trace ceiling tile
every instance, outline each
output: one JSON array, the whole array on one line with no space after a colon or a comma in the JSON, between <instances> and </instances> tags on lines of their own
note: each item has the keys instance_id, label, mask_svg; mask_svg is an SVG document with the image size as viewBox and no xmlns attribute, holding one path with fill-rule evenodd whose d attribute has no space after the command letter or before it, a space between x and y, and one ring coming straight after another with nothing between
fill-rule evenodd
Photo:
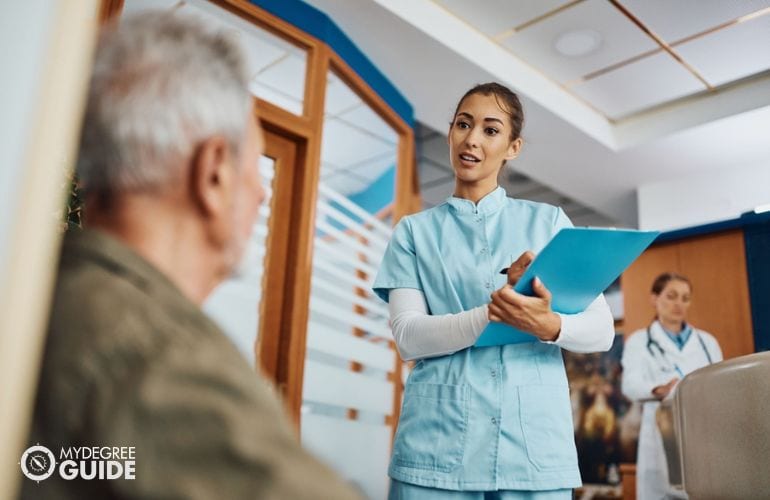
<instances>
[{"instance_id":1,"label":"ceiling tile","mask_svg":"<svg viewBox=\"0 0 770 500\"><path fill-rule=\"evenodd\" d=\"M293 53L282 59L257 75L256 81L275 89L280 89L281 93L285 94L302 103L304 94L304 77L306 70L306 62L304 53L297 54Z\"/></svg>"},{"instance_id":2,"label":"ceiling tile","mask_svg":"<svg viewBox=\"0 0 770 500\"><path fill-rule=\"evenodd\" d=\"M587 0L514 34L501 43L513 53L557 82L564 83L659 47L656 43L606 0ZM577 30L590 30L598 32L602 38L601 44L597 50L584 56L572 57L563 55L554 48L554 43L559 36Z\"/></svg>"},{"instance_id":3,"label":"ceiling tile","mask_svg":"<svg viewBox=\"0 0 770 500\"><path fill-rule=\"evenodd\" d=\"M392 144L397 144L398 140L398 136L394 129L391 127L365 103L361 102L360 105L339 115L339 118L348 123L365 130L383 140Z\"/></svg>"},{"instance_id":4,"label":"ceiling tile","mask_svg":"<svg viewBox=\"0 0 770 500\"><path fill-rule=\"evenodd\" d=\"M388 144L383 141L333 118L326 118L324 124L322 142L322 161L331 163L341 167L349 167L378 155L383 155L394 148L392 144Z\"/></svg>"},{"instance_id":5,"label":"ceiling tile","mask_svg":"<svg viewBox=\"0 0 770 500\"><path fill-rule=\"evenodd\" d=\"M444 6L457 17L463 20L485 34L491 36L520 25L570 2L566 0L518 0L514 2L507 0L486 0L482 2L465 0L438 0L437 3Z\"/></svg>"},{"instance_id":6,"label":"ceiling tile","mask_svg":"<svg viewBox=\"0 0 770 500\"><path fill-rule=\"evenodd\" d=\"M659 53L572 87L573 92L612 118L617 119L632 113L691 94L704 90L705 86L667 53Z\"/></svg>"},{"instance_id":7,"label":"ceiling tile","mask_svg":"<svg viewBox=\"0 0 770 500\"><path fill-rule=\"evenodd\" d=\"M301 101L286 95L272 88L252 80L249 84L249 90L253 95L298 115L302 113L303 107Z\"/></svg>"},{"instance_id":8,"label":"ceiling tile","mask_svg":"<svg viewBox=\"0 0 770 500\"><path fill-rule=\"evenodd\" d=\"M325 100L325 114L334 116L344 111L352 108L362 103L360 97L356 94L341 80L332 72L330 72L327 81L327 86Z\"/></svg>"},{"instance_id":9,"label":"ceiling tile","mask_svg":"<svg viewBox=\"0 0 770 500\"><path fill-rule=\"evenodd\" d=\"M344 170L342 167L330 163L325 161L322 161L320 170L320 174L323 181L324 181L334 176L338 172Z\"/></svg>"},{"instance_id":10,"label":"ceiling tile","mask_svg":"<svg viewBox=\"0 0 770 500\"><path fill-rule=\"evenodd\" d=\"M394 148L392 152L366 160L352 167L340 172L334 175L344 175L348 172L351 172L359 178L366 180L371 183L378 179L385 171L396 165L396 156L397 152Z\"/></svg>"},{"instance_id":11,"label":"ceiling tile","mask_svg":"<svg viewBox=\"0 0 770 500\"><path fill-rule=\"evenodd\" d=\"M710 0L622 0L623 5L635 16L656 34L663 38L666 42L671 43L691 35L702 32L721 24L770 6L770 0L742 0L738 1Z\"/></svg>"},{"instance_id":12,"label":"ceiling tile","mask_svg":"<svg viewBox=\"0 0 770 500\"><path fill-rule=\"evenodd\" d=\"M346 196L357 193L367 188L367 183L352 176L336 175L328 180L323 181L324 184L339 193Z\"/></svg>"},{"instance_id":13,"label":"ceiling tile","mask_svg":"<svg viewBox=\"0 0 770 500\"><path fill-rule=\"evenodd\" d=\"M674 49L712 85L720 85L770 69L770 14L721 30L678 46Z\"/></svg>"},{"instance_id":14,"label":"ceiling tile","mask_svg":"<svg viewBox=\"0 0 770 500\"><path fill-rule=\"evenodd\" d=\"M252 78L250 89L253 94L297 114L301 114L304 97L304 80L306 61L306 51L255 25L207 1L201 0L188 0L182 3L182 11L201 18L209 28L222 30L234 34L243 49L248 70Z\"/></svg>"},{"instance_id":15,"label":"ceiling tile","mask_svg":"<svg viewBox=\"0 0 770 500\"><path fill-rule=\"evenodd\" d=\"M160 10L164 10L172 8L178 4L180 0L125 0L123 8L122 15L129 14L133 14L145 10L151 9Z\"/></svg>"}]
</instances>

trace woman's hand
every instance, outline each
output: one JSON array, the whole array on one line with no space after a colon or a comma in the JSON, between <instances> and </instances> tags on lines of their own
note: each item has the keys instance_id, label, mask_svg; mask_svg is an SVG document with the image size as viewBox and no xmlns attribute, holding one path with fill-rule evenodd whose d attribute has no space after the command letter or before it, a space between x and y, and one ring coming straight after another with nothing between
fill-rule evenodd
<instances>
[{"instance_id":1,"label":"woman's hand","mask_svg":"<svg viewBox=\"0 0 770 500\"><path fill-rule=\"evenodd\" d=\"M515 286L528 267L534 259L535 255L532 251L526 251L520 255L517 260L512 263L508 269L507 276L508 283L511 287Z\"/></svg>"},{"instance_id":2,"label":"woman's hand","mask_svg":"<svg viewBox=\"0 0 770 500\"><path fill-rule=\"evenodd\" d=\"M663 385L657 386L652 389L652 393L655 398L659 400L663 400L669 395L679 379L674 377L667 383Z\"/></svg>"},{"instance_id":3,"label":"woman's hand","mask_svg":"<svg viewBox=\"0 0 770 500\"><path fill-rule=\"evenodd\" d=\"M488 307L490 320L508 324L520 330L531 333L544 341L553 341L558 338L561 328L561 318L551 310L552 295L536 276L533 281L534 298L515 292L508 284L491 294L491 302Z\"/></svg>"}]
</instances>

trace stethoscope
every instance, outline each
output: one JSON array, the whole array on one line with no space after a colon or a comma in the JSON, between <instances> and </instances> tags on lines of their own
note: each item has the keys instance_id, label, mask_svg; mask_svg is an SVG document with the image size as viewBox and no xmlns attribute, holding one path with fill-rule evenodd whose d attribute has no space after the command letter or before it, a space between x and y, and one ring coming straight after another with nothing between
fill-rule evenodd
<instances>
[{"instance_id":1,"label":"stethoscope","mask_svg":"<svg viewBox=\"0 0 770 500\"><path fill-rule=\"evenodd\" d=\"M673 371L676 371L680 378L684 378L684 373L676 363L671 362L666 353L658 341L652 338L651 329L652 323L646 328L647 338L646 348L653 359L656 357L653 351L653 345L658 353L658 357L670 367L673 367ZM698 332L694 330L693 333L697 338L706 356L709 365L713 363L712 358L702 338ZM667 371L664 365L660 363L660 366L663 371Z\"/></svg>"}]
</instances>

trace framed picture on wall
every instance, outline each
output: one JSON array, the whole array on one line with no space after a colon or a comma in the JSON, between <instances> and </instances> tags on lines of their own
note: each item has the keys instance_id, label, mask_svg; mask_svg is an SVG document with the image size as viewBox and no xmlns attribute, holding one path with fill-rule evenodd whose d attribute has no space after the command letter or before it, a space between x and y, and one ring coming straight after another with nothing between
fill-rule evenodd
<instances>
[{"instance_id":1,"label":"framed picture on wall","mask_svg":"<svg viewBox=\"0 0 770 500\"><path fill-rule=\"evenodd\" d=\"M623 334L617 334L610 351L602 353L580 354L563 351L570 387L575 435L580 469L584 484L616 484L620 482L619 467L621 463L632 463L636 461L637 440L641 418L641 410L638 404L632 404L621 392L621 359L623 347Z\"/></svg>"}]
</instances>

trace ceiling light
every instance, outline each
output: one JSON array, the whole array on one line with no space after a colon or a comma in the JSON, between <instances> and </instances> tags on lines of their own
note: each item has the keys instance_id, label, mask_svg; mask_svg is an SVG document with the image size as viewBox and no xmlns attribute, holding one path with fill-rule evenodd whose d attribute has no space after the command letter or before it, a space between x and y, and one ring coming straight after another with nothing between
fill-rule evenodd
<instances>
[{"instance_id":1,"label":"ceiling light","mask_svg":"<svg viewBox=\"0 0 770 500\"><path fill-rule=\"evenodd\" d=\"M578 57L590 54L598 50L602 44L603 39L600 33L596 31L588 29L570 31L562 34L557 37L554 42L554 48L559 54L570 57Z\"/></svg>"}]
</instances>

